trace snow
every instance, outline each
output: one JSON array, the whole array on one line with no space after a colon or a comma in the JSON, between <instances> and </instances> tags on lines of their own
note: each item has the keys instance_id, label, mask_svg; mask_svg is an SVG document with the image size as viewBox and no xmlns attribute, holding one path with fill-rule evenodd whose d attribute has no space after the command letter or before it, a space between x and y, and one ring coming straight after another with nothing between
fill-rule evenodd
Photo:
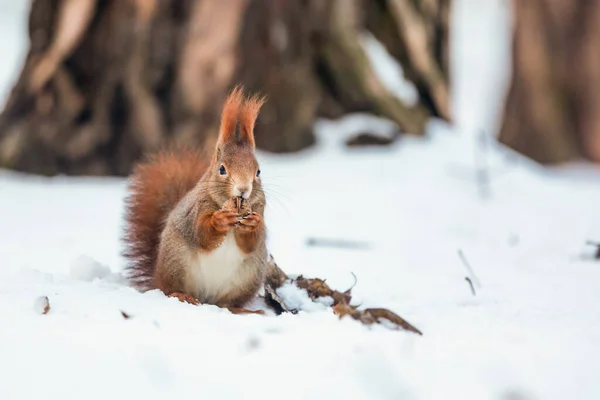
<instances>
[{"instance_id":1,"label":"snow","mask_svg":"<svg viewBox=\"0 0 600 400\"><path fill-rule=\"evenodd\" d=\"M118 282L124 279L120 273L113 273L109 267L100 263L92 258L84 255L81 255L75 259L70 268L70 277L76 280L88 281L92 281L97 279L101 279Z\"/></svg>"},{"instance_id":2,"label":"snow","mask_svg":"<svg viewBox=\"0 0 600 400\"><path fill-rule=\"evenodd\" d=\"M423 337L379 327L366 327L348 319L339 320L324 303L311 304L303 294L286 286L279 293L306 311L279 316L234 315L212 306L190 306L153 291L142 295L119 280L124 261L120 255L125 180L27 176L7 171L0 172L0 399L156 399L186 397L230 399L237 398L467 399L600 399L600 264L589 259L593 251L585 241L600 240L600 171L587 165L545 169L489 141L485 153L478 150L480 128L492 135L498 121L508 73L508 14L503 1L461 0L456 4L453 74L456 84L453 95L457 119L454 128L432 120L426 139L405 138L386 149L345 149L342 139L365 128L385 133L394 127L380 118L356 114L340 121L318 121L319 147L292 155L259 155L269 201L266 217L270 248L280 266L290 274L324 278L331 287L344 291L355 282L353 303L368 307L388 307L423 331ZM19 69L25 8L5 0L1 5L3 21L0 51ZM308 237L361 241L369 245L355 249L306 246ZM490 178L485 197L475 178L478 165L488 165ZM4 64L0 72L5 94L15 73ZM51 311L40 315L40 297L48 296ZM475 297L465 279L468 275L475 283ZM472 270L460 259L461 250Z\"/></svg>"},{"instance_id":3,"label":"snow","mask_svg":"<svg viewBox=\"0 0 600 400\"><path fill-rule=\"evenodd\" d=\"M34 311L40 314L45 314L50 311L49 299L45 296L39 296L34 302Z\"/></svg>"},{"instance_id":4,"label":"snow","mask_svg":"<svg viewBox=\"0 0 600 400\"><path fill-rule=\"evenodd\" d=\"M329 297L318 298L314 303L309 297L306 291L300 288L291 282L286 282L284 285L276 290L277 295L283 299L286 307L290 310L299 310L302 312L313 312L318 311L322 312L327 310L327 308L333 304L333 299Z\"/></svg>"}]
</instances>

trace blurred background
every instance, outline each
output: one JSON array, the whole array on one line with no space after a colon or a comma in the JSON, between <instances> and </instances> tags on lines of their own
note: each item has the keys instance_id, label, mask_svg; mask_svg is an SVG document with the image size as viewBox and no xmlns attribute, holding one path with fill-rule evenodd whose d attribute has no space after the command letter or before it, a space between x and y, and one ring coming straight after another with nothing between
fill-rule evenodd
<instances>
[{"instance_id":1,"label":"blurred background","mask_svg":"<svg viewBox=\"0 0 600 400\"><path fill-rule=\"evenodd\" d=\"M59 0L3 1L0 85L4 105L0 118L0 167L44 175L127 175L140 156L169 143L200 144L215 139L222 100L234 85L241 82L247 90L267 94L269 101L261 113L256 130L258 148L269 152L288 154L315 147L314 122L320 118L337 120L349 114L368 113L390 121L394 128L385 135L365 129L346 139L346 146L387 146L407 135L424 136L432 119L450 124L459 135L482 131L537 161L553 163L581 157L597 159L593 144L593 118L584 112L592 105L591 85L577 85L565 78L561 45L567 39L585 49L590 38L570 32L550 19L564 7L573 9L563 24L580 28L594 21L590 12L580 12L584 5L557 6L558 2L528 2L515 8L506 0L435 0L293 1L275 0L245 1L155 0L141 1ZM552 98L567 104L558 114L552 107ZM515 44L511 47L510 36L513 18L516 22ZM525 27L545 36L549 40L535 40ZM585 52L572 61L584 69ZM585 77L585 73L568 75L572 81ZM539 71L534 80L528 76L530 70Z\"/></svg>"},{"instance_id":2,"label":"blurred background","mask_svg":"<svg viewBox=\"0 0 600 400\"><path fill-rule=\"evenodd\" d=\"M238 83L269 98L256 127L258 148L275 153L299 152L315 145L314 123L317 118L337 119L352 113L370 113L391 121L396 130L383 138L367 130L347 139L348 146L387 145L406 135L425 136L432 118L449 123L459 135L480 131L539 163L552 164L581 159L600 161L599 112L600 61L595 53L600 7L596 2L437 0L288 1L280 0L240 1L160 0L134 1L67 0L2 1L2 62L0 80L4 105L0 118L0 166L43 175L128 175L134 162L147 152L169 143L200 144L215 138L221 104L227 92Z\"/></svg>"}]
</instances>

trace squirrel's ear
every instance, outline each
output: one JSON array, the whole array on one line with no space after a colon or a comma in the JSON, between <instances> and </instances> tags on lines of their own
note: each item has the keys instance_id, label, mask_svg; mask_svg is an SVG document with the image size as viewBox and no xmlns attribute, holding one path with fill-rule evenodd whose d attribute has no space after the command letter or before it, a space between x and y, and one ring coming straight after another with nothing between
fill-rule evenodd
<instances>
[{"instance_id":1,"label":"squirrel's ear","mask_svg":"<svg viewBox=\"0 0 600 400\"><path fill-rule=\"evenodd\" d=\"M218 144L220 145L236 140L236 128L241 107L243 100L243 94L240 86L236 86L228 96L226 100L222 111Z\"/></svg>"},{"instance_id":2,"label":"squirrel's ear","mask_svg":"<svg viewBox=\"0 0 600 400\"><path fill-rule=\"evenodd\" d=\"M218 145L222 145L226 143L234 143L247 144L253 149L255 148L254 131L254 126L260 110L266 99L256 95L244 100L242 89L238 84L229 95L225 103L221 117L221 122Z\"/></svg>"},{"instance_id":3,"label":"squirrel's ear","mask_svg":"<svg viewBox=\"0 0 600 400\"><path fill-rule=\"evenodd\" d=\"M265 97L255 95L245 100L241 105L239 116L239 124L240 126L239 139L249 144L253 149L255 148L254 129L255 123L262 106L266 101Z\"/></svg>"}]
</instances>

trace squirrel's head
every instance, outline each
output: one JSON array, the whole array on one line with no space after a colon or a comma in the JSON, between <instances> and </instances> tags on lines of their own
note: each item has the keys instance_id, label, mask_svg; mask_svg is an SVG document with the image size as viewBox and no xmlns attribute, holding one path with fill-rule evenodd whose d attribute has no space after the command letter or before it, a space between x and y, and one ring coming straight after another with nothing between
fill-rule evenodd
<instances>
[{"instance_id":1,"label":"squirrel's head","mask_svg":"<svg viewBox=\"0 0 600 400\"><path fill-rule=\"evenodd\" d=\"M264 197L260 180L260 167L255 155L254 125L261 107L264 103L264 98L256 96L245 98L239 85L229 95L223 108L219 135L210 172L210 179L216 186L211 195L217 202L221 203L233 197L240 197L248 200L252 203L254 199Z\"/></svg>"}]
</instances>

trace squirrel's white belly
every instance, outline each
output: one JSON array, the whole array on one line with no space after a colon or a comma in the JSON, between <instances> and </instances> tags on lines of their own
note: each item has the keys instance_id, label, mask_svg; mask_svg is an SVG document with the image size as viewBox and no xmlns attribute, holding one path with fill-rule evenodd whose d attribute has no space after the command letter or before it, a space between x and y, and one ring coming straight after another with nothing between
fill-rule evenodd
<instances>
[{"instance_id":1,"label":"squirrel's white belly","mask_svg":"<svg viewBox=\"0 0 600 400\"><path fill-rule=\"evenodd\" d=\"M217 301L239 285L244 279L243 269L241 268L244 260L244 255L236 243L234 233L230 232L219 247L209 253L197 252L192 258L190 268L188 268L189 279L185 280L193 287L186 288L196 294L196 298L205 303L212 303Z\"/></svg>"}]
</instances>

